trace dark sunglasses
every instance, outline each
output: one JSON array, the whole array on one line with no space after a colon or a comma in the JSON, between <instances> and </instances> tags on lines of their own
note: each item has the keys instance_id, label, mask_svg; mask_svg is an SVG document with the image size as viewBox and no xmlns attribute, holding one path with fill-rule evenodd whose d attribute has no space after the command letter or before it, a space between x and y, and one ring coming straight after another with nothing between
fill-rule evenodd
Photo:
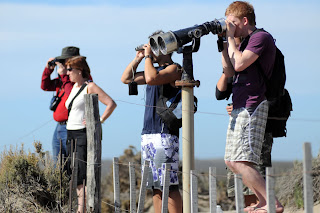
<instances>
[{"instance_id":1,"label":"dark sunglasses","mask_svg":"<svg viewBox=\"0 0 320 213\"><path fill-rule=\"evenodd\" d=\"M72 71L74 69L72 68L67 68L67 71Z\"/></svg>"}]
</instances>

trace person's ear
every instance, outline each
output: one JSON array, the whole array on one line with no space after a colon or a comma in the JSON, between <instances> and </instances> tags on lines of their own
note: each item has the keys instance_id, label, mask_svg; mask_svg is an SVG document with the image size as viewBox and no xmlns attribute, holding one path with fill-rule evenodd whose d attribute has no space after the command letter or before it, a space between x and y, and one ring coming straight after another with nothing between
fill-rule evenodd
<instances>
[{"instance_id":1,"label":"person's ear","mask_svg":"<svg viewBox=\"0 0 320 213\"><path fill-rule=\"evenodd\" d=\"M248 19L247 17L243 17L242 19L244 27L245 26L249 24Z\"/></svg>"}]
</instances>

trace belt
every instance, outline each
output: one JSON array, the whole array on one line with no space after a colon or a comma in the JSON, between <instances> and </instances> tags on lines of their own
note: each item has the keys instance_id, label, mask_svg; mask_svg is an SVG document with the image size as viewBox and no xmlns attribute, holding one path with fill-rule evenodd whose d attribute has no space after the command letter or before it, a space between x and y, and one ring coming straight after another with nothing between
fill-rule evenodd
<instances>
[{"instance_id":1,"label":"belt","mask_svg":"<svg viewBox=\"0 0 320 213\"><path fill-rule=\"evenodd\" d=\"M61 125L66 125L67 121L61 121L63 122L57 122Z\"/></svg>"}]
</instances>

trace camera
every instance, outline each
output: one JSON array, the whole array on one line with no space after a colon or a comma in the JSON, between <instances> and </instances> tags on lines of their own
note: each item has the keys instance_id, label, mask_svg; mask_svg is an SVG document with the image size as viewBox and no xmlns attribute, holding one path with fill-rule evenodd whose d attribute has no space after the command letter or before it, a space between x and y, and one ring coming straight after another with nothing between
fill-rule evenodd
<instances>
[{"instance_id":1,"label":"camera","mask_svg":"<svg viewBox=\"0 0 320 213\"><path fill-rule=\"evenodd\" d=\"M190 42L194 39L198 39L201 37L210 33L215 34L221 34L226 31L226 26L225 19L221 18L222 19L216 19L210 22L206 22L200 25L196 25L192 27L182 29L175 31L171 31L153 36L149 38L149 42L151 46L151 49L157 57L161 52L164 56L178 50L184 45Z\"/></svg>"},{"instance_id":2,"label":"camera","mask_svg":"<svg viewBox=\"0 0 320 213\"><path fill-rule=\"evenodd\" d=\"M138 95L138 93L137 82L133 81L128 84L129 90L129 95Z\"/></svg>"},{"instance_id":3,"label":"camera","mask_svg":"<svg viewBox=\"0 0 320 213\"><path fill-rule=\"evenodd\" d=\"M144 50L143 46L145 45L143 44L140 45L135 48L135 51L143 51Z\"/></svg>"},{"instance_id":4,"label":"camera","mask_svg":"<svg viewBox=\"0 0 320 213\"><path fill-rule=\"evenodd\" d=\"M48 65L49 67L57 65L55 63L57 62L64 63L65 59L59 59L55 58L55 59L49 62L48 61Z\"/></svg>"}]
</instances>

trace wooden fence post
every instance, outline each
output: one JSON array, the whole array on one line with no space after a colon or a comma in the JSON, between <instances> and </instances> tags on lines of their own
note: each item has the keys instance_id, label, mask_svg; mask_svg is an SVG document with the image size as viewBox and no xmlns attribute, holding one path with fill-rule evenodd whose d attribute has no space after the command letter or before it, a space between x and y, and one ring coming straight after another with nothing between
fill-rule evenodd
<instances>
[{"instance_id":1,"label":"wooden fence post","mask_svg":"<svg viewBox=\"0 0 320 213\"><path fill-rule=\"evenodd\" d=\"M113 160L113 176L114 194L114 199L115 213L120 213L120 192L119 175L119 159L116 157L114 157Z\"/></svg>"},{"instance_id":2,"label":"wooden fence post","mask_svg":"<svg viewBox=\"0 0 320 213\"><path fill-rule=\"evenodd\" d=\"M141 183L140 190L139 198L138 207L137 213L143 213L144 209L144 204L146 191L146 187L148 179L150 167L149 168L150 161L146 160L145 161L143 167L143 171Z\"/></svg>"},{"instance_id":3,"label":"wooden fence post","mask_svg":"<svg viewBox=\"0 0 320 213\"><path fill-rule=\"evenodd\" d=\"M87 142L87 202L87 211L91 212L100 213L101 211L101 138L102 134L101 127L99 111L98 98L98 94L84 94L85 104L85 116L86 120Z\"/></svg>"},{"instance_id":4,"label":"wooden fence post","mask_svg":"<svg viewBox=\"0 0 320 213\"><path fill-rule=\"evenodd\" d=\"M61 210L61 208L63 204L62 203L62 181L63 165L63 161L62 146L62 139L60 139L60 145L59 160L59 170L60 174L59 175L60 183L59 198L60 196L59 204L60 202L59 207L59 213Z\"/></svg>"},{"instance_id":5,"label":"wooden fence post","mask_svg":"<svg viewBox=\"0 0 320 213\"><path fill-rule=\"evenodd\" d=\"M129 162L129 170L130 186L130 212L132 213L136 213L136 182L135 171L135 167L133 163L131 162Z\"/></svg>"},{"instance_id":6,"label":"wooden fence post","mask_svg":"<svg viewBox=\"0 0 320 213\"><path fill-rule=\"evenodd\" d=\"M73 175L72 192L71 191L73 199L77 205L76 208L77 210L78 205L79 205L77 197L78 196L77 193L78 174L78 153L75 151L73 154L73 163L74 163L72 175ZM71 202L73 202L72 200Z\"/></svg>"},{"instance_id":7,"label":"wooden fence post","mask_svg":"<svg viewBox=\"0 0 320 213\"><path fill-rule=\"evenodd\" d=\"M198 183L197 172L195 170L191 170L190 173L190 179L191 187L190 185L191 191L190 195L191 197L191 213L198 213Z\"/></svg>"},{"instance_id":8,"label":"wooden fence post","mask_svg":"<svg viewBox=\"0 0 320 213\"><path fill-rule=\"evenodd\" d=\"M72 174L73 176L72 191L72 195L74 199L76 204L77 204L76 208L77 210L78 205L79 205L77 197L78 196L77 193L78 174L78 169L79 171L78 165L79 161L78 160L78 155L76 147L77 141L77 139L75 139L75 143L74 147L75 146L73 154L73 170Z\"/></svg>"},{"instance_id":9,"label":"wooden fence post","mask_svg":"<svg viewBox=\"0 0 320 213\"><path fill-rule=\"evenodd\" d=\"M236 208L236 212L239 213L243 213L244 211L244 204L243 189L243 185L242 178L241 174L235 174L234 178L235 186L235 190Z\"/></svg>"},{"instance_id":10,"label":"wooden fence post","mask_svg":"<svg viewBox=\"0 0 320 213\"><path fill-rule=\"evenodd\" d=\"M274 171L272 167L266 167L266 181L267 199L268 209L268 213L276 213L275 200L275 194L274 190L275 186L275 182Z\"/></svg>"},{"instance_id":11,"label":"wooden fence post","mask_svg":"<svg viewBox=\"0 0 320 213\"><path fill-rule=\"evenodd\" d=\"M170 174L171 164L169 163L165 163L164 165L165 171L164 169L163 184L162 201L162 206L161 213L167 213L168 211L168 202L169 192L170 178Z\"/></svg>"},{"instance_id":12,"label":"wooden fence post","mask_svg":"<svg viewBox=\"0 0 320 213\"><path fill-rule=\"evenodd\" d=\"M85 191L86 187L86 183L84 178L83 180L83 189L82 200L83 198L82 202L83 204L82 209L83 213L85 213L86 209L85 211L86 207L85 209L86 206L85 203L86 189Z\"/></svg>"},{"instance_id":13,"label":"wooden fence post","mask_svg":"<svg viewBox=\"0 0 320 213\"><path fill-rule=\"evenodd\" d=\"M72 171L71 175L71 179L69 183L69 212L72 213L73 210L72 205L75 196L76 197L77 197L77 193L76 191L77 187L78 163L78 156L76 150L74 150L71 154L71 164L70 166ZM77 204L78 199L75 199ZM71 142L72 144L74 143L72 142ZM73 146L74 145L70 146L73 147ZM76 145L76 140L75 143ZM72 148L71 150L73 150Z\"/></svg>"},{"instance_id":14,"label":"wooden fence post","mask_svg":"<svg viewBox=\"0 0 320 213\"><path fill-rule=\"evenodd\" d=\"M61 179L60 183L61 181L60 186L60 193L61 193L60 197L61 201L60 202L62 207L64 205L63 201L64 199L62 197L62 174L65 169L64 168L65 160L65 156L66 155L62 154L62 172L60 176Z\"/></svg>"},{"instance_id":15,"label":"wooden fence post","mask_svg":"<svg viewBox=\"0 0 320 213\"><path fill-rule=\"evenodd\" d=\"M47 151L45 153L45 167L48 168L50 167L52 159L51 161L50 157L50 153L51 152Z\"/></svg>"},{"instance_id":16,"label":"wooden fence post","mask_svg":"<svg viewBox=\"0 0 320 213\"><path fill-rule=\"evenodd\" d=\"M311 144L309 143L304 143L303 146L304 153L303 158L303 174L304 194L304 208L306 213L313 213L313 204L314 206L313 199L313 189L312 170L312 159Z\"/></svg>"},{"instance_id":17,"label":"wooden fence post","mask_svg":"<svg viewBox=\"0 0 320 213\"><path fill-rule=\"evenodd\" d=\"M71 167L66 169L70 169L72 171L71 176L69 183L69 205L68 212L71 213L72 213L72 194L73 178L73 159L74 161L73 156L73 141L71 141L71 154L70 152L67 160L68 161L70 161L70 166L68 163L67 165Z\"/></svg>"},{"instance_id":18,"label":"wooden fence post","mask_svg":"<svg viewBox=\"0 0 320 213\"><path fill-rule=\"evenodd\" d=\"M210 205L210 213L216 213L217 204L216 201L216 171L216 167L209 167L209 187Z\"/></svg>"}]
</instances>

